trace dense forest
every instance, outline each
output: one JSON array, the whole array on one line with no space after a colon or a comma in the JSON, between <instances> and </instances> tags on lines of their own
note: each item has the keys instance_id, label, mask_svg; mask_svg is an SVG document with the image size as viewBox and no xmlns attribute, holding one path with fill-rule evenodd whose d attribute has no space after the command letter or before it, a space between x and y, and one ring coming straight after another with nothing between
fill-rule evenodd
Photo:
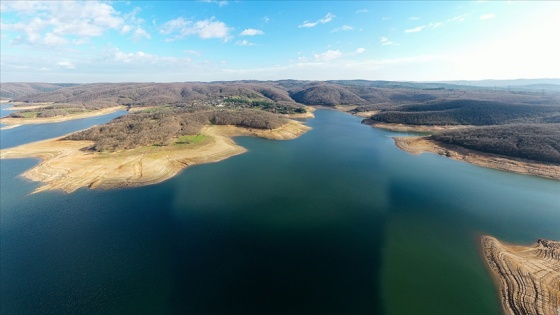
<instances>
[{"instance_id":1,"label":"dense forest","mask_svg":"<svg viewBox=\"0 0 560 315\"><path fill-rule=\"evenodd\" d=\"M203 126L211 124L220 125L234 125L244 127L262 129L272 129L280 127L287 122L286 118L265 111L245 109L235 110L216 110L210 107L201 107L199 108L166 108L158 110L134 113L119 117L106 124L93 127L89 129L74 133L64 138L66 140L90 140L96 142L91 150L100 151L112 151L126 149L132 149L140 146L155 145L168 145L176 138L181 136L198 134Z\"/></svg>"},{"instance_id":2,"label":"dense forest","mask_svg":"<svg viewBox=\"0 0 560 315\"><path fill-rule=\"evenodd\" d=\"M442 142L457 145L482 152L493 153L501 155L526 159L542 162L560 164L560 124L518 124L514 125L491 126L441 132L432 135L431 139Z\"/></svg>"},{"instance_id":3,"label":"dense forest","mask_svg":"<svg viewBox=\"0 0 560 315\"><path fill-rule=\"evenodd\" d=\"M371 118L371 120L388 123L399 123L413 125L474 125L478 126L487 125L496 125L518 123L560 123L560 105L535 105L473 100L452 100L427 104L402 106L375 114Z\"/></svg>"}]
</instances>

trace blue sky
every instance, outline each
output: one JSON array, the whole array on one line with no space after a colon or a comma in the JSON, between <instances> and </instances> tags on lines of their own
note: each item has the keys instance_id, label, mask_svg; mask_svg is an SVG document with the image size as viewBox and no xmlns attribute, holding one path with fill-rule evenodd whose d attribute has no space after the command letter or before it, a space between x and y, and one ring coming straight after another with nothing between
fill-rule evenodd
<instances>
[{"instance_id":1,"label":"blue sky","mask_svg":"<svg viewBox=\"0 0 560 315\"><path fill-rule=\"evenodd\" d=\"M306 1L8 1L0 2L1 18L1 81L81 82L157 82L212 81L249 79L262 80L294 79L317 80L342 79L398 80L418 81L536 78L560 78L560 2L554 1L427 1Z\"/></svg>"}]
</instances>

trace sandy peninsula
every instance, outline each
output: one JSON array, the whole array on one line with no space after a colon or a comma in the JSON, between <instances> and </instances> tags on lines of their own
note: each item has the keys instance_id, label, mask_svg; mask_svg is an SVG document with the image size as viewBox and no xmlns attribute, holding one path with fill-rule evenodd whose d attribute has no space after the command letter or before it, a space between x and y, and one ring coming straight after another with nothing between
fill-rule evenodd
<instances>
[{"instance_id":1,"label":"sandy peninsula","mask_svg":"<svg viewBox=\"0 0 560 315\"><path fill-rule=\"evenodd\" d=\"M121 110L127 110L127 107L123 106L115 106L93 111L84 113L73 114L64 116L57 116L45 118L16 118L8 117L0 118L0 123L2 124L20 126L18 125L33 124L57 123L59 122L68 121L78 119L87 118L109 114ZM33 106L29 107L18 107L17 110L31 109ZM3 129L9 129L4 127ZM41 106L35 106L38 107L43 107Z\"/></svg>"},{"instance_id":2,"label":"sandy peninsula","mask_svg":"<svg viewBox=\"0 0 560 315\"><path fill-rule=\"evenodd\" d=\"M149 146L109 153L95 152L87 149L94 144L90 141L81 141L61 140L62 137L28 144L0 151L0 158L25 158L36 157L42 160L38 165L22 174L25 178L43 183L35 192L56 189L60 189L68 193L83 187L108 189L109 188L142 186L161 182L172 177L185 168L192 165L219 161L246 151L246 149L236 144L230 137L244 135L248 135L278 140L293 139L311 129L300 122L291 120L280 128L269 130L251 129L232 126L205 126L200 133L206 137L200 143L186 144L177 144L166 146Z\"/></svg>"},{"instance_id":3,"label":"sandy peninsula","mask_svg":"<svg viewBox=\"0 0 560 315\"><path fill-rule=\"evenodd\" d=\"M560 180L560 165L535 162L523 159L519 159L508 157L507 158L499 155L472 150L462 147L430 140L428 137L393 137L396 146L409 153L417 155L426 152L435 153L459 161L470 163L476 165L515 173L532 175Z\"/></svg>"},{"instance_id":4,"label":"sandy peninsula","mask_svg":"<svg viewBox=\"0 0 560 315\"><path fill-rule=\"evenodd\" d=\"M483 254L485 259L498 287L503 310L506 314L517 315L521 314L528 315L560 315L560 242L548 240L539 239L537 243L531 246L519 246L502 244L495 238L488 236L483 236L481 240Z\"/></svg>"}]
</instances>

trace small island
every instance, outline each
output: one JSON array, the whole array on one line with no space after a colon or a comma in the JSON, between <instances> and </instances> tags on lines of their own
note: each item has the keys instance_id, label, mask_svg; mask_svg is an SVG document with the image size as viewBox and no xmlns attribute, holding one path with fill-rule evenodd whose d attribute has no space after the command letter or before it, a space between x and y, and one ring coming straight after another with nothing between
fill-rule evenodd
<instances>
[{"instance_id":1,"label":"small island","mask_svg":"<svg viewBox=\"0 0 560 315\"><path fill-rule=\"evenodd\" d=\"M560 242L541 239L535 244L531 246L504 245L492 236L483 236L481 240L483 255L499 289L502 307L505 313L513 315L522 314L533 315L556 315L560 309Z\"/></svg>"}]
</instances>

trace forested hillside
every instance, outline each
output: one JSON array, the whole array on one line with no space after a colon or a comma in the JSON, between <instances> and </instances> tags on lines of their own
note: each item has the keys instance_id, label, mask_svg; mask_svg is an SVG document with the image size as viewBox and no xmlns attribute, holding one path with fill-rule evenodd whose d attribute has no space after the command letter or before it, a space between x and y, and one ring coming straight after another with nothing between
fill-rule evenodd
<instances>
[{"instance_id":1,"label":"forested hillside","mask_svg":"<svg viewBox=\"0 0 560 315\"><path fill-rule=\"evenodd\" d=\"M519 123L560 123L560 105L535 105L497 102L493 101L465 100L452 100L428 104L402 106L389 110L381 112L371 117L371 120L388 123L399 123L413 125L495 125Z\"/></svg>"},{"instance_id":2,"label":"forested hillside","mask_svg":"<svg viewBox=\"0 0 560 315\"><path fill-rule=\"evenodd\" d=\"M199 108L164 108L159 110L134 113L119 117L106 124L95 127L69 135L65 140L90 140L96 142L92 149L96 151L110 151L135 148L140 146L155 145L168 145L173 139L181 136L198 134L203 126L211 124L220 125L234 125L243 127L263 129L275 129L286 123L287 119L271 113L262 111L245 109L235 110L216 110L210 107L201 107Z\"/></svg>"},{"instance_id":3,"label":"forested hillside","mask_svg":"<svg viewBox=\"0 0 560 315\"><path fill-rule=\"evenodd\" d=\"M431 136L431 139L442 142L461 146L467 148L483 152L499 154L506 156L522 158L542 162L560 164L560 124L518 124L514 125L492 126L441 132Z\"/></svg>"}]
</instances>

